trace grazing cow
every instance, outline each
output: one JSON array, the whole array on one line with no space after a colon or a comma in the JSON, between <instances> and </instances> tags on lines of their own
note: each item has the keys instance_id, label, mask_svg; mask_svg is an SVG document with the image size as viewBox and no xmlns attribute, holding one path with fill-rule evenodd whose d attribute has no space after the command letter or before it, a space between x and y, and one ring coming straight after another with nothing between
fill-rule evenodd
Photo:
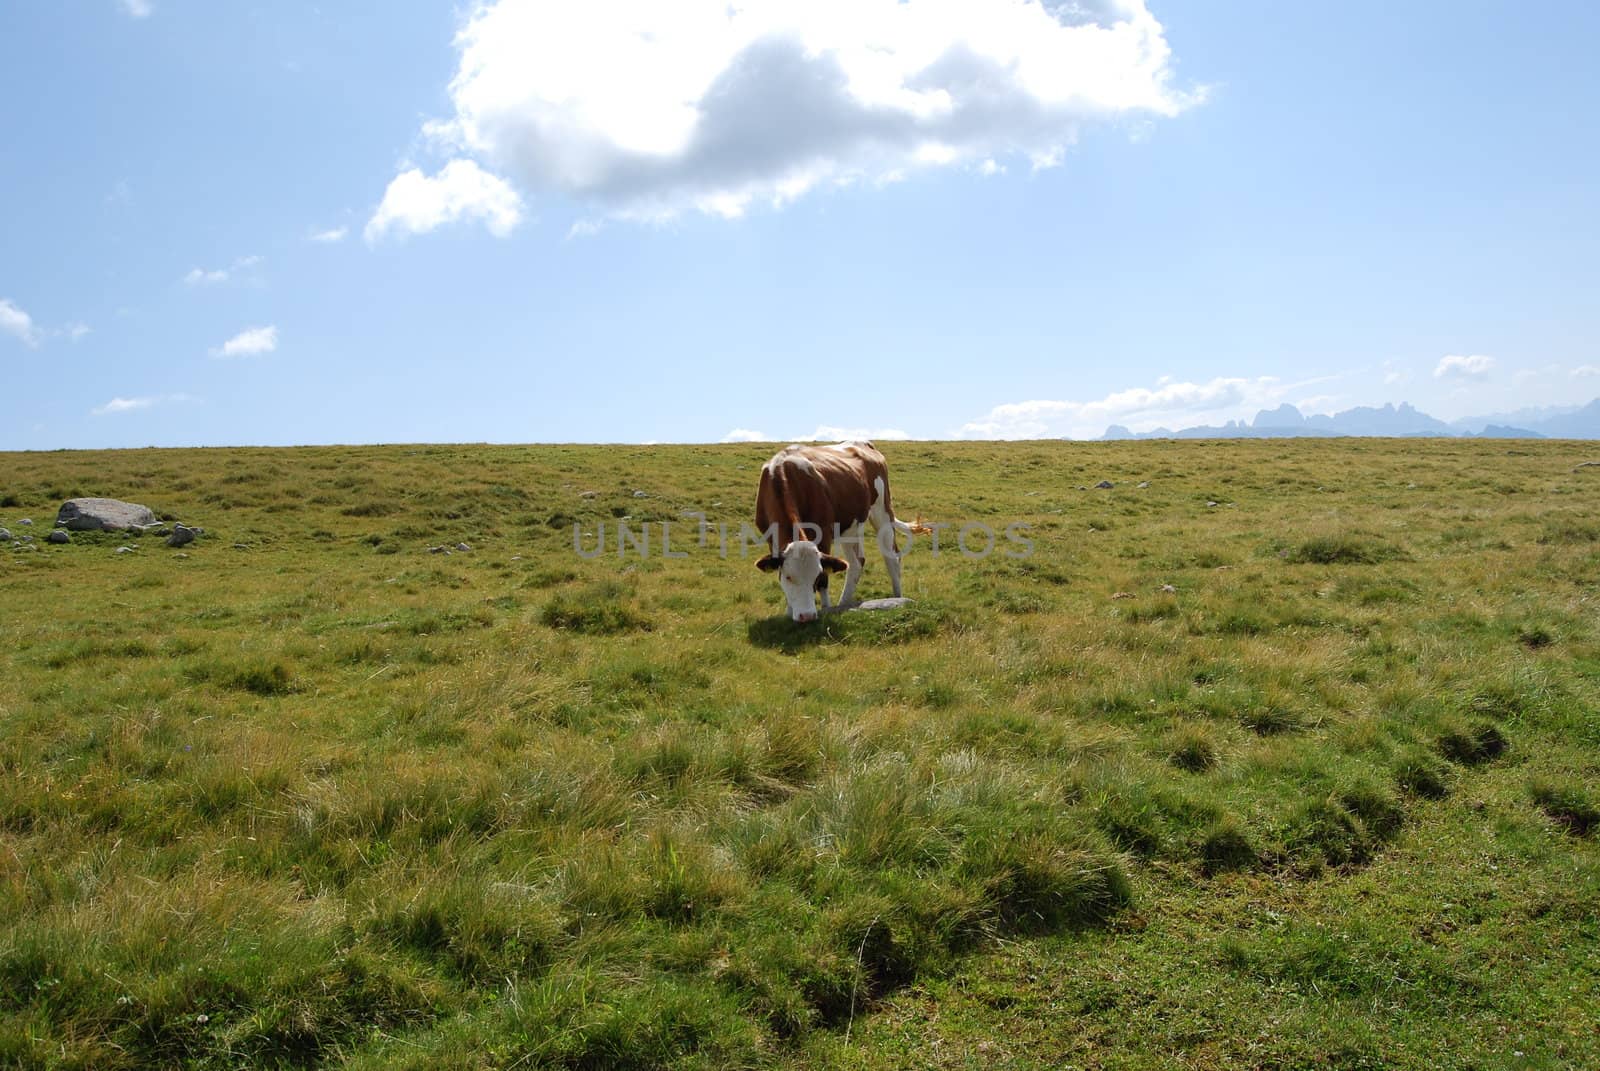
<instances>
[{"instance_id":1,"label":"grazing cow","mask_svg":"<svg viewBox=\"0 0 1600 1071\"><path fill-rule=\"evenodd\" d=\"M763 466L756 507L756 525L768 540L771 553L756 563L763 572L777 571L791 618L800 623L817 619L816 595L820 593L823 612L829 609L829 573L847 572L840 607L849 605L865 563L863 524L871 519L896 598L901 596L901 553L895 542L895 532L911 533L914 528L893 518L885 458L870 442L854 441L825 446L791 445L776 454ZM829 553L836 538L847 558L842 559Z\"/></svg>"}]
</instances>

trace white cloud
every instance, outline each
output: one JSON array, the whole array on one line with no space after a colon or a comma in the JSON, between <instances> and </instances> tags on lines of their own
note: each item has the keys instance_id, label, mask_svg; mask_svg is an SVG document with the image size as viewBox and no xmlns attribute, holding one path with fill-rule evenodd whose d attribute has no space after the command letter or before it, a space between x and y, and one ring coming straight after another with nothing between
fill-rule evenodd
<instances>
[{"instance_id":1,"label":"white cloud","mask_svg":"<svg viewBox=\"0 0 1600 1071\"><path fill-rule=\"evenodd\" d=\"M819 425L810 436L796 437L798 441L892 440L907 440L912 437L906 432L895 428L846 427L827 425Z\"/></svg>"},{"instance_id":2,"label":"white cloud","mask_svg":"<svg viewBox=\"0 0 1600 1071\"><path fill-rule=\"evenodd\" d=\"M12 335L31 348L39 344L41 333L34 324L30 315L8 299L0 299L0 332Z\"/></svg>"},{"instance_id":3,"label":"white cloud","mask_svg":"<svg viewBox=\"0 0 1600 1071\"><path fill-rule=\"evenodd\" d=\"M90 333L92 329L88 325L81 323L71 323L65 329L65 333L71 342L75 342L79 341Z\"/></svg>"},{"instance_id":4,"label":"white cloud","mask_svg":"<svg viewBox=\"0 0 1600 1071\"><path fill-rule=\"evenodd\" d=\"M259 265L263 258L254 254L237 258L229 267L208 270L197 267L188 272L182 280L190 286L216 285L227 281L238 273Z\"/></svg>"},{"instance_id":5,"label":"white cloud","mask_svg":"<svg viewBox=\"0 0 1600 1071\"><path fill-rule=\"evenodd\" d=\"M1037 168L1057 165L1084 123L1175 115L1204 96L1174 88L1171 55L1162 26L1140 0L990 0L984 4L940 0L706 0L669 4L622 0L578 4L494 0L476 5L455 38L460 63L449 88L454 116L424 124L424 137L460 156L475 157L529 189L556 191L596 201L612 216L662 220L689 210L736 218L754 203L783 205L820 186L894 179L908 172L964 164L990 174L1013 156ZM424 182L413 170L395 181Z\"/></svg>"},{"instance_id":6,"label":"white cloud","mask_svg":"<svg viewBox=\"0 0 1600 1071\"><path fill-rule=\"evenodd\" d=\"M129 397L115 397L106 403L91 410L91 414L95 416L111 415L145 409L162 404L194 401L193 396L181 393L164 395Z\"/></svg>"},{"instance_id":7,"label":"white cloud","mask_svg":"<svg viewBox=\"0 0 1600 1071\"><path fill-rule=\"evenodd\" d=\"M900 429L892 428L847 427L828 425L818 425L810 435L797 435L779 439L767 435L763 432L745 428L734 428L719 441L726 443L751 442L832 442L850 440L909 440L912 435Z\"/></svg>"},{"instance_id":8,"label":"white cloud","mask_svg":"<svg viewBox=\"0 0 1600 1071\"><path fill-rule=\"evenodd\" d=\"M336 243L341 242L347 237L349 228L342 225L331 229L313 232L309 237L310 241L322 243Z\"/></svg>"},{"instance_id":9,"label":"white cloud","mask_svg":"<svg viewBox=\"0 0 1600 1071\"><path fill-rule=\"evenodd\" d=\"M1137 432L1155 428L1248 418L1258 409L1279 404L1287 392L1331 377L1285 385L1274 377L1242 378L1217 377L1205 383L1175 382L1164 376L1155 388L1133 387L1093 401L1033 400L996 406L983 418L961 426L956 435L965 438L1012 439L1059 437L1090 438L1103 434L1109 424L1121 424Z\"/></svg>"},{"instance_id":10,"label":"white cloud","mask_svg":"<svg viewBox=\"0 0 1600 1071\"><path fill-rule=\"evenodd\" d=\"M1575 378L1586 378L1600 376L1600 367L1592 364L1586 364L1575 367L1571 370L1570 375Z\"/></svg>"},{"instance_id":11,"label":"white cloud","mask_svg":"<svg viewBox=\"0 0 1600 1071\"><path fill-rule=\"evenodd\" d=\"M403 234L427 233L445 224L462 220L481 219L492 233L502 238L507 235L523 220L523 205L520 197L504 180L485 171L471 160L455 159L446 164L436 176L428 177L419 169L411 169L399 175L389 184L382 201L365 227L364 236L369 243L378 241L393 230Z\"/></svg>"},{"instance_id":12,"label":"white cloud","mask_svg":"<svg viewBox=\"0 0 1600 1071\"><path fill-rule=\"evenodd\" d=\"M149 17L153 12L153 6L149 0L119 0L119 5L125 14L132 18L141 19Z\"/></svg>"},{"instance_id":13,"label":"white cloud","mask_svg":"<svg viewBox=\"0 0 1600 1071\"><path fill-rule=\"evenodd\" d=\"M1462 356L1458 355L1449 355L1442 358L1434 369L1433 376L1439 379L1449 378L1458 379L1483 379L1496 364L1492 357L1481 355Z\"/></svg>"},{"instance_id":14,"label":"white cloud","mask_svg":"<svg viewBox=\"0 0 1600 1071\"><path fill-rule=\"evenodd\" d=\"M219 347L213 348L209 351L212 357L227 358L254 356L272 352L277 348L277 330L275 326L247 328L228 340Z\"/></svg>"}]
</instances>

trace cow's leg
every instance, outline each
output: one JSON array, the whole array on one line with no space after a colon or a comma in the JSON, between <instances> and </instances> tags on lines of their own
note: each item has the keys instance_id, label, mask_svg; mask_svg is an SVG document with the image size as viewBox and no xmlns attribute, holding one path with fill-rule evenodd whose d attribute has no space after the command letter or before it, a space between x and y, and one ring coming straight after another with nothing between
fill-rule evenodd
<instances>
[{"instance_id":1,"label":"cow's leg","mask_svg":"<svg viewBox=\"0 0 1600 1071\"><path fill-rule=\"evenodd\" d=\"M839 606L844 609L852 604L856 587L864 569L865 558L864 545L864 525L858 521L841 535L840 542L848 565L843 592Z\"/></svg>"},{"instance_id":2,"label":"cow's leg","mask_svg":"<svg viewBox=\"0 0 1600 1071\"><path fill-rule=\"evenodd\" d=\"M885 488L880 479L876 486L878 494L870 510L870 517L875 530L879 548L883 555L891 583L893 596L897 598L902 597L901 571L901 553L896 543L896 524L885 503L887 496Z\"/></svg>"},{"instance_id":3,"label":"cow's leg","mask_svg":"<svg viewBox=\"0 0 1600 1071\"><path fill-rule=\"evenodd\" d=\"M884 558L886 567L891 583L894 598L902 598L901 568L901 553L896 545L894 529L890 524L877 528L877 541Z\"/></svg>"}]
</instances>

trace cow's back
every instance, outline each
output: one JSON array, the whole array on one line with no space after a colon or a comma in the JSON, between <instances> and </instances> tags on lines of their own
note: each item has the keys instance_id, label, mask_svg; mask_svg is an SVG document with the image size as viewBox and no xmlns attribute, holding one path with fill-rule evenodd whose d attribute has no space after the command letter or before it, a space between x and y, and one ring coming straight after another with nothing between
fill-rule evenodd
<instances>
[{"instance_id":1,"label":"cow's back","mask_svg":"<svg viewBox=\"0 0 1600 1071\"><path fill-rule=\"evenodd\" d=\"M778 552L795 538L796 525L816 526L820 545L827 550L835 532L866 521L877 494L878 481L882 481L885 510L889 510L887 466L882 454L869 442L859 441L822 446L793 444L780 451L764 465L757 498L756 523L763 533L775 522L779 527Z\"/></svg>"}]
</instances>

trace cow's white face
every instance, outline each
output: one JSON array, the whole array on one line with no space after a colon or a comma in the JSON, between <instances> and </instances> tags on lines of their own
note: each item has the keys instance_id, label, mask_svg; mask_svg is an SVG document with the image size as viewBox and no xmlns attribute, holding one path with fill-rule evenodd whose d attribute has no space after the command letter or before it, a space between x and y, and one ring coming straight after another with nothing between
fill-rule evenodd
<instances>
[{"instance_id":1,"label":"cow's white face","mask_svg":"<svg viewBox=\"0 0 1600 1071\"><path fill-rule=\"evenodd\" d=\"M816 544L800 539L786 547L782 557L767 556L756 563L763 572L777 571L791 620L803 623L813 621L818 617L816 594L823 581L824 571L837 572L847 568L847 563L836 557L822 554Z\"/></svg>"}]
</instances>

